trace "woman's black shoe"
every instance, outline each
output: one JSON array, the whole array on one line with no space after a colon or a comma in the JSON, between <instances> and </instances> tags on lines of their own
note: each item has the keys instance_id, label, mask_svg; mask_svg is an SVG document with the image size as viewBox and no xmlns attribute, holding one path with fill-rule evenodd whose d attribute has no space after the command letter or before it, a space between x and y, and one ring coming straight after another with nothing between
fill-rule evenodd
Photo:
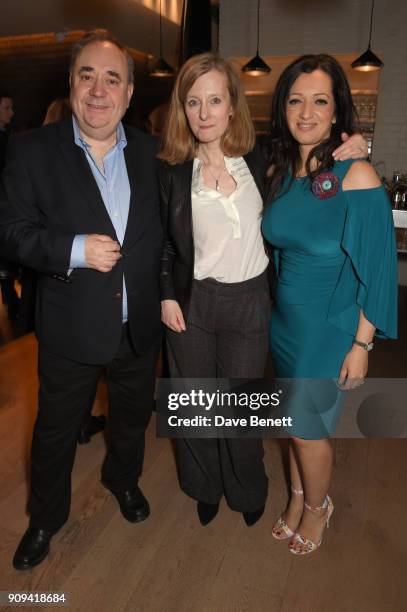
<instances>
[{"instance_id":1,"label":"woman's black shoe","mask_svg":"<svg viewBox=\"0 0 407 612\"><path fill-rule=\"evenodd\" d=\"M242 513L247 526L251 526L255 524L261 517L264 512L265 508L263 505L263 507L255 511L251 512L244 512Z\"/></svg>"},{"instance_id":2,"label":"woman's black shoe","mask_svg":"<svg viewBox=\"0 0 407 612\"><path fill-rule=\"evenodd\" d=\"M98 416L92 416L85 426L81 427L78 434L77 441L80 444L84 444L88 443L93 435L104 430L106 426L106 419L104 415Z\"/></svg>"},{"instance_id":3,"label":"woman's black shoe","mask_svg":"<svg viewBox=\"0 0 407 612\"><path fill-rule=\"evenodd\" d=\"M210 523L214 519L218 512L219 504L208 504L204 502L198 501L197 506L197 510L199 519L202 525L204 526Z\"/></svg>"}]
</instances>

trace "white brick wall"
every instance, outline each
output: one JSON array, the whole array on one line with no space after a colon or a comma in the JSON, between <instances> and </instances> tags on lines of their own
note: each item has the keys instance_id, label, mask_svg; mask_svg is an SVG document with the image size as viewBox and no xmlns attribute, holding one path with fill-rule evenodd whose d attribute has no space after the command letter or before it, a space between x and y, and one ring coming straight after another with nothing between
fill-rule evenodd
<instances>
[{"instance_id":1,"label":"white brick wall","mask_svg":"<svg viewBox=\"0 0 407 612\"><path fill-rule=\"evenodd\" d=\"M340 55L353 54L354 58L367 49L371 0L342 0L338 3L325 0L262 0L260 23L260 52L263 57L325 52ZM386 175L390 176L395 169L407 172L407 0L376 0L372 46L373 51L381 57L385 64L380 77L379 95L373 151L373 163L384 162ZM221 0L219 44L220 53L226 57L249 58L255 54L257 30L257 0ZM354 77L362 80L368 76L358 72ZM253 81L253 88L257 89L258 85ZM384 167L380 166L379 171L384 173Z\"/></svg>"},{"instance_id":2,"label":"white brick wall","mask_svg":"<svg viewBox=\"0 0 407 612\"><path fill-rule=\"evenodd\" d=\"M342 0L338 2L330 2L326 0L261 0L260 27L261 53L265 55L299 55L305 53L331 52L335 54L346 54L356 50L364 51L367 45L371 0ZM257 31L257 0L221 0L220 23L220 52L227 56L251 56L255 54ZM389 5L393 3L385 0L375 0Z\"/></svg>"},{"instance_id":3,"label":"white brick wall","mask_svg":"<svg viewBox=\"0 0 407 612\"><path fill-rule=\"evenodd\" d=\"M381 73L373 150L373 160L376 164L381 161L385 164L386 175L390 177L395 169L407 173L407 36L406 32L407 16L407 3L402 0L376 0L375 11L377 5L377 27L374 32L381 46L382 56L385 66Z\"/></svg>"}]
</instances>

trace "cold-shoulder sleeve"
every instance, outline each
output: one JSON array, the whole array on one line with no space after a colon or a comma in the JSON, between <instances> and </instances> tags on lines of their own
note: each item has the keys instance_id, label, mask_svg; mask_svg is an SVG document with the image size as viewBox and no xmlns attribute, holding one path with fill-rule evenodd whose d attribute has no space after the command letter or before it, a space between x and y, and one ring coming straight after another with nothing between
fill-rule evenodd
<instances>
[{"instance_id":1,"label":"cold-shoulder sleeve","mask_svg":"<svg viewBox=\"0 0 407 612\"><path fill-rule=\"evenodd\" d=\"M383 187L344 191L346 202L346 214L341 246L347 256L331 301L328 317L329 321L351 335L356 333L361 308L366 318L376 327L376 336L384 338L397 338L397 255L393 219L389 200Z\"/></svg>"}]
</instances>

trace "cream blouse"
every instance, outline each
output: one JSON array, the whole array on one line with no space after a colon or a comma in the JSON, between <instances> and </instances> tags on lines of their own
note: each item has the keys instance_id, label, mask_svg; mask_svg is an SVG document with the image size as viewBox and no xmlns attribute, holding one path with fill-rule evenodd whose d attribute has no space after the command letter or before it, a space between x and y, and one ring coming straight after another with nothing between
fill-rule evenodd
<instances>
[{"instance_id":1,"label":"cream blouse","mask_svg":"<svg viewBox=\"0 0 407 612\"><path fill-rule=\"evenodd\" d=\"M196 157L194 161L192 180L192 214L195 255L194 278L198 280L212 278L225 283L241 282L258 276L266 269L268 262L260 229L261 223L262 199L251 174L243 158L225 158L226 169L236 182L236 190L227 197L204 184L202 172L202 162Z\"/></svg>"}]
</instances>

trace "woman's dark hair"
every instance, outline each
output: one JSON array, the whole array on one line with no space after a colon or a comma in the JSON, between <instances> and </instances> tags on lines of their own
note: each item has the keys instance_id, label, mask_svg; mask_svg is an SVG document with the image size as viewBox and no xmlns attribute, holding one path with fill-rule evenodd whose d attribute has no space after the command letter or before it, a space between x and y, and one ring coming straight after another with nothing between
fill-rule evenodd
<instances>
[{"instance_id":1,"label":"woman's dark hair","mask_svg":"<svg viewBox=\"0 0 407 612\"><path fill-rule=\"evenodd\" d=\"M279 79L273 96L269 139L267 145L267 150L271 171L271 175L269 179L268 200L271 201L276 198L281 189L284 178L290 173L294 178L302 166L299 143L294 139L289 130L286 117L286 110L289 93L296 79L303 73L311 73L317 69L321 70L331 77L335 108L336 122L332 126L330 136L311 150L306 163L306 172L311 181L315 178L316 174L332 168L334 161L332 153L341 143L341 133L345 132L351 135L356 131L357 116L346 75L337 60L331 56L324 54L301 56L286 67ZM310 163L312 158L316 158L319 166L311 172Z\"/></svg>"}]
</instances>

